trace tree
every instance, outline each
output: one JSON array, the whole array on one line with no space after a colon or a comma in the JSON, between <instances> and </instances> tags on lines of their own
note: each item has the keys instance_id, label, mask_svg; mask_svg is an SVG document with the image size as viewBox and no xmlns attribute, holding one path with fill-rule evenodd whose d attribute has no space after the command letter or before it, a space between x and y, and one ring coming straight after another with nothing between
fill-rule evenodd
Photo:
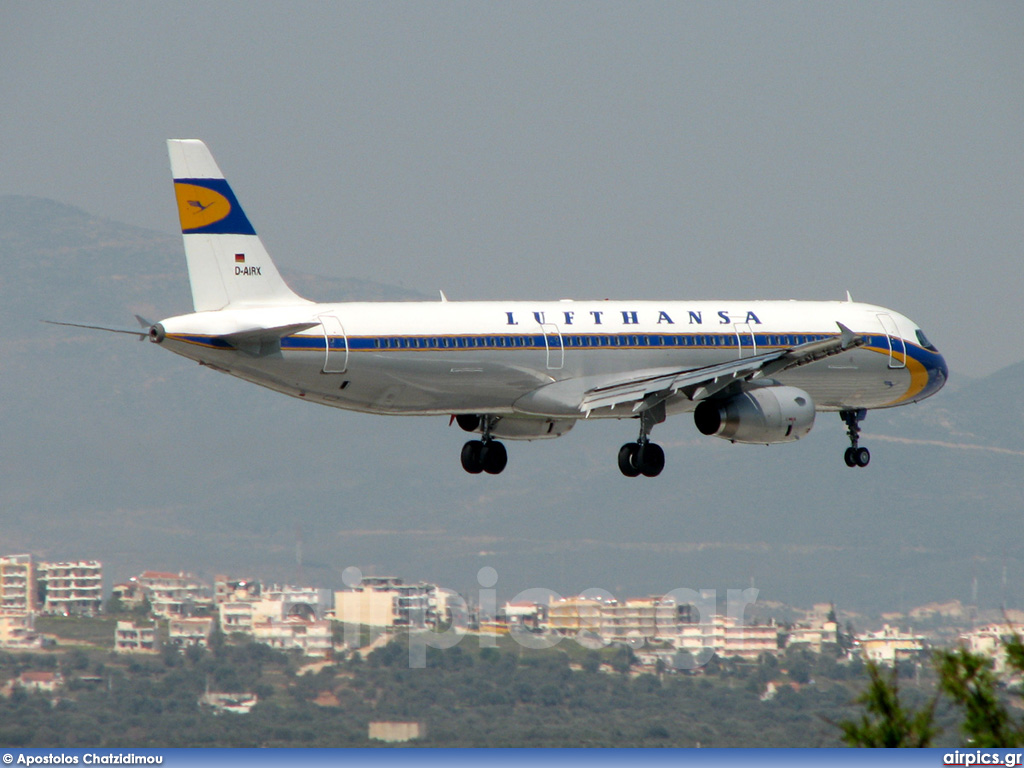
<instances>
[{"instance_id":1,"label":"tree","mask_svg":"<svg viewBox=\"0 0 1024 768\"><path fill-rule=\"evenodd\" d=\"M117 614L124 613L126 609L124 604L120 598L115 595L108 600L105 606L105 613L110 614Z\"/></svg>"},{"instance_id":2,"label":"tree","mask_svg":"<svg viewBox=\"0 0 1024 768\"><path fill-rule=\"evenodd\" d=\"M999 695L999 682L992 668L992 660L985 656L958 649L937 652L932 659L937 672L939 690L929 706L915 714L905 710L899 699L898 674L894 669L887 680L876 665L869 662L867 666L871 680L869 687L858 699L867 711L859 722L845 721L838 724L843 732L843 738L849 745L870 747L927 746L938 732L934 725L933 717L939 694L943 694L964 711L963 736L972 748L1024 746L1024 722L1015 722ZM1007 665L1019 673L1024 673L1024 642L1015 631L1005 642Z\"/></svg>"},{"instance_id":3,"label":"tree","mask_svg":"<svg viewBox=\"0 0 1024 768\"><path fill-rule=\"evenodd\" d=\"M864 706L866 712L862 714L859 722L845 721L838 724L843 732L843 740L851 746L892 748L905 747L928 747L938 731L934 724L934 713L938 700L937 696L932 699L929 705L917 712L906 710L900 700L898 674L894 668L887 677L876 662L868 662L867 669L870 679L869 687L856 700Z\"/></svg>"},{"instance_id":4,"label":"tree","mask_svg":"<svg viewBox=\"0 0 1024 768\"><path fill-rule=\"evenodd\" d=\"M936 654L936 664L939 674L939 688L965 711L965 719L962 729L972 747L1012 747L1024 744L1024 724L1013 722L1009 712L998 696L998 681L992 669L991 659L959 649L955 651L942 651ZM1007 645L1008 663L1020 672L1024 672L1024 647L1019 636L1015 636Z\"/></svg>"}]
</instances>

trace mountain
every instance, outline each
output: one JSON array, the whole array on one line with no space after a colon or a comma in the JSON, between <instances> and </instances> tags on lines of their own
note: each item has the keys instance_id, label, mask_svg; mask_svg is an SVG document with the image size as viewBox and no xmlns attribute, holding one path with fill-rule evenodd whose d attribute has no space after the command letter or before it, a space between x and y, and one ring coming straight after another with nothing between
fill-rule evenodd
<instances>
[{"instance_id":1,"label":"mountain","mask_svg":"<svg viewBox=\"0 0 1024 768\"><path fill-rule=\"evenodd\" d=\"M621 597L690 589L716 589L723 605L727 589L757 586L761 599L800 605L829 601L860 611L895 610L946 598L1023 608L1024 544L1019 534L1024 503L1024 362L980 380L966 380L954 369L949 387L921 405L870 413L862 427L874 460L864 471L843 464L844 427L835 414L820 414L813 434L794 446L735 446L700 435L688 417L674 418L654 431L669 457L665 474L653 481L623 479L614 462L619 445L636 437L633 422L584 423L560 440L509 444L510 466L501 476L468 476L457 459L466 435L441 418L378 418L303 403L210 371L132 337L42 324L42 318L134 329L135 313L154 320L191 309L180 238L120 224L49 200L0 196L0 395L0 553L24 552L57 559L101 559L110 583L147 569L188 570L208 580L217 572L338 587L348 565L371 574L435 581L473 598L483 565L497 569L499 600L533 587L568 595L594 587ZM423 298L388 285L284 272L296 291L316 300Z\"/></svg>"}]
</instances>

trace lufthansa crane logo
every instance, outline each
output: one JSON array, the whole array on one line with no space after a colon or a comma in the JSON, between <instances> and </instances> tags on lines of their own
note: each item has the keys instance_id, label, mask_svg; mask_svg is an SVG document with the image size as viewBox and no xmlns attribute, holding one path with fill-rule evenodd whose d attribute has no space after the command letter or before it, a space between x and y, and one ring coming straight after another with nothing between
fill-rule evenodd
<instances>
[{"instance_id":1,"label":"lufthansa crane logo","mask_svg":"<svg viewBox=\"0 0 1024 768\"><path fill-rule=\"evenodd\" d=\"M175 188L181 226L183 232L193 232L202 230L225 219L230 215L232 208L230 201L221 193L208 187L182 182L177 182Z\"/></svg>"}]
</instances>

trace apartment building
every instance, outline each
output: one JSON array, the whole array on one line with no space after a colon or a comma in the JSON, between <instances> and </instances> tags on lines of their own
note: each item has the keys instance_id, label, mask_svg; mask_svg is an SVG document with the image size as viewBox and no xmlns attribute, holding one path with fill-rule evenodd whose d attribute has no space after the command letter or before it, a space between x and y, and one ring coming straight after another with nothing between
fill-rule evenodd
<instances>
[{"instance_id":1,"label":"apartment building","mask_svg":"<svg viewBox=\"0 0 1024 768\"><path fill-rule=\"evenodd\" d=\"M218 606L224 603L253 601L261 599L262 586L260 582L254 578L249 577L243 578L231 578L222 574L217 574L214 581L214 604Z\"/></svg>"},{"instance_id":2,"label":"apartment building","mask_svg":"<svg viewBox=\"0 0 1024 768\"><path fill-rule=\"evenodd\" d=\"M993 659L994 671L1001 674L1007 671L1007 660L1006 645L1015 635L1019 637L1024 636L1024 625L1003 623L985 625L959 635L959 644L970 652L986 656Z\"/></svg>"},{"instance_id":3,"label":"apartment building","mask_svg":"<svg viewBox=\"0 0 1024 768\"><path fill-rule=\"evenodd\" d=\"M296 616L309 620L323 620L332 609L333 596L331 590L308 587L304 587L277 585L269 585L262 588L263 599L281 602L283 606L283 612L285 616Z\"/></svg>"},{"instance_id":4,"label":"apartment building","mask_svg":"<svg viewBox=\"0 0 1024 768\"><path fill-rule=\"evenodd\" d=\"M219 605L218 610L221 630L226 634L239 633L252 636L256 624L271 621L280 621L285 618L284 605L281 601L260 599L255 601L248 601L226 602Z\"/></svg>"},{"instance_id":5,"label":"apartment building","mask_svg":"<svg viewBox=\"0 0 1024 768\"><path fill-rule=\"evenodd\" d=\"M548 605L548 627L551 631L566 635L575 635L581 632L600 633L602 625L602 611L605 601L595 598L572 597L560 599Z\"/></svg>"},{"instance_id":6,"label":"apartment building","mask_svg":"<svg viewBox=\"0 0 1024 768\"><path fill-rule=\"evenodd\" d=\"M675 601L653 597L604 602L601 608L601 622L599 632L602 638L612 641L633 640L637 638L653 639L678 634L682 626L691 624L691 607L687 604L679 605Z\"/></svg>"},{"instance_id":7,"label":"apartment building","mask_svg":"<svg viewBox=\"0 0 1024 768\"><path fill-rule=\"evenodd\" d=\"M63 615L96 616L100 611L103 596L102 565L98 560L63 562L54 563L44 562L39 563L37 571L38 591L42 601L41 612L54 615Z\"/></svg>"},{"instance_id":8,"label":"apartment building","mask_svg":"<svg viewBox=\"0 0 1024 768\"><path fill-rule=\"evenodd\" d=\"M206 610L212 606L212 600L207 594L206 587L195 579L192 575L184 572L173 573L154 571L147 571L133 580L141 587L150 604L152 615L162 618L168 618L193 615L198 610Z\"/></svg>"},{"instance_id":9,"label":"apartment building","mask_svg":"<svg viewBox=\"0 0 1024 768\"><path fill-rule=\"evenodd\" d=\"M722 658L738 657L750 660L754 660L766 653L775 655L779 653L779 628L774 622L762 625L750 625L729 616L715 615L708 620L699 623L682 625L675 636L664 636L680 651L687 651L696 658L703 659L713 652Z\"/></svg>"},{"instance_id":10,"label":"apartment building","mask_svg":"<svg viewBox=\"0 0 1024 768\"><path fill-rule=\"evenodd\" d=\"M24 614L37 611L37 597L35 583L35 564L30 554L20 554L0 557L0 614Z\"/></svg>"},{"instance_id":11,"label":"apartment building","mask_svg":"<svg viewBox=\"0 0 1024 768\"><path fill-rule=\"evenodd\" d=\"M280 620L272 620L256 623L253 627L253 640L279 650L298 650L307 656L326 658L334 648L330 621L311 621L295 616L290 616Z\"/></svg>"},{"instance_id":12,"label":"apartment building","mask_svg":"<svg viewBox=\"0 0 1024 768\"><path fill-rule=\"evenodd\" d=\"M168 623L168 643L181 647L197 646L207 648L214 626L214 617L189 617L187 618L171 618Z\"/></svg>"},{"instance_id":13,"label":"apartment building","mask_svg":"<svg viewBox=\"0 0 1024 768\"><path fill-rule=\"evenodd\" d=\"M37 650L42 648L42 637L34 631L34 614L30 613L0 615L0 648L7 650Z\"/></svg>"},{"instance_id":14,"label":"apartment building","mask_svg":"<svg viewBox=\"0 0 1024 768\"><path fill-rule=\"evenodd\" d=\"M158 652L157 637L157 629L155 625L139 626L132 622L117 621L115 632L115 652L122 653L154 653Z\"/></svg>"},{"instance_id":15,"label":"apartment building","mask_svg":"<svg viewBox=\"0 0 1024 768\"><path fill-rule=\"evenodd\" d=\"M837 622L831 621L824 621L798 624L789 631L787 645L805 645L807 649L815 653L821 653L823 646L839 644L839 635Z\"/></svg>"},{"instance_id":16,"label":"apartment building","mask_svg":"<svg viewBox=\"0 0 1024 768\"><path fill-rule=\"evenodd\" d=\"M561 598L548 606L547 624L549 629L560 634L573 635L583 632L599 635L603 640L632 642L638 639L652 639L677 634L682 626L687 625L692 621L692 607L687 604L680 604L673 600L660 597L630 598L623 600L582 597Z\"/></svg>"},{"instance_id":17,"label":"apartment building","mask_svg":"<svg viewBox=\"0 0 1024 768\"><path fill-rule=\"evenodd\" d=\"M366 577L358 586L334 592L334 610L336 620L350 624L387 628L397 627L420 628L436 625L438 614L438 588L434 585L422 583L406 584L398 577Z\"/></svg>"},{"instance_id":18,"label":"apartment building","mask_svg":"<svg viewBox=\"0 0 1024 768\"><path fill-rule=\"evenodd\" d=\"M926 649L926 640L923 636L915 635L911 632L906 633L885 623L881 631L864 633L859 639L862 653L866 659L880 663L893 664L898 661L906 659L918 659Z\"/></svg>"}]
</instances>

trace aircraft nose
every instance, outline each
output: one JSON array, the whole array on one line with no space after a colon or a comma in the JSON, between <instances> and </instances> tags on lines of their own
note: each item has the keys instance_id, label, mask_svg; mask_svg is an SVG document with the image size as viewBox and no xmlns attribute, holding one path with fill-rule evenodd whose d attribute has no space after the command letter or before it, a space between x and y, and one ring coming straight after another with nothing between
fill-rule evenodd
<instances>
[{"instance_id":1,"label":"aircraft nose","mask_svg":"<svg viewBox=\"0 0 1024 768\"><path fill-rule=\"evenodd\" d=\"M934 352L927 361L926 366L928 377L928 381L922 393L922 398L927 397L939 391L945 384L948 379L948 367L946 362L942 355Z\"/></svg>"}]
</instances>

